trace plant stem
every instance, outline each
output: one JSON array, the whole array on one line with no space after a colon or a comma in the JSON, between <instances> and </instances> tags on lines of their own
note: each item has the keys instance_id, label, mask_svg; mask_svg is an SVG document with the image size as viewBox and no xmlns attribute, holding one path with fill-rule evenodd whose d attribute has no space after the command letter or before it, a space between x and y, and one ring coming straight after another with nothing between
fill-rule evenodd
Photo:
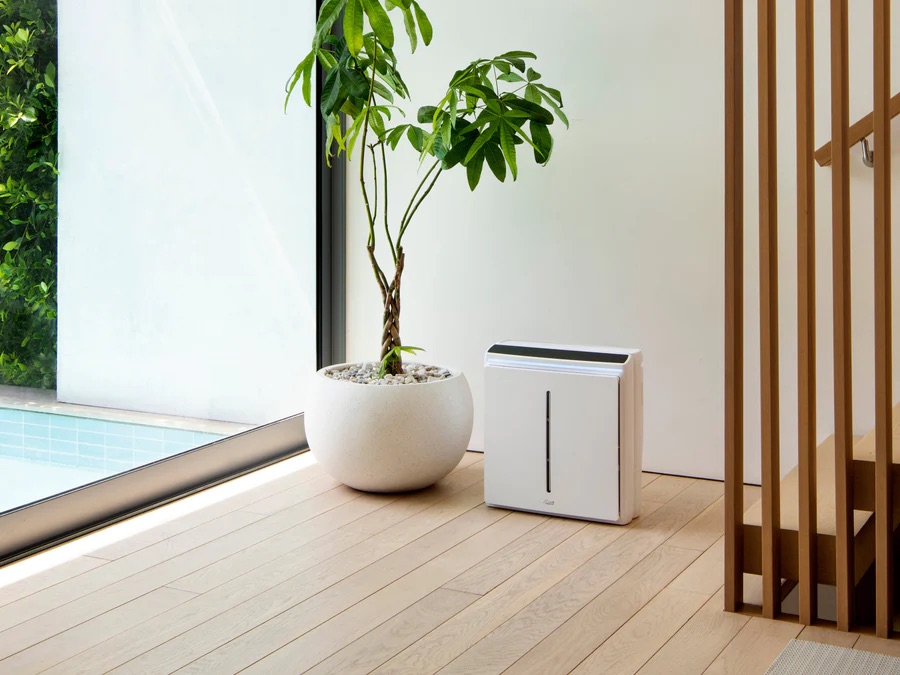
<instances>
[{"instance_id":1,"label":"plant stem","mask_svg":"<svg viewBox=\"0 0 900 675\"><path fill-rule=\"evenodd\" d=\"M409 224L412 220L416 212L421 204L428 195L439 177L444 170L440 168L425 191L418 200L407 218L401 227L397 242L399 248L403 236Z\"/></svg>"},{"instance_id":2,"label":"plant stem","mask_svg":"<svg viewBox=\"0 0 900 675\"><path fill-rule=\"evenodd\" d=\"M374 192L374 205L372 211L372 219L377 221L378 213L378 202L379 198L378 181L378 171L374 146L368 146L372 157ZM366 147L363 145L361 161L365 162L365 153Z\"/></svg>"},{"instance_id":3,"label":"plant stem","mask_svg":"<svg viewBox=\"0 0 900 675\"><path fill-rule=\"evenodd\" d=\"M364 176L366 139L369 126L369 116L374 96L374 87L376 78L377 52L377 38L374 41L372 60L372 75L363 124L362 146L359 176L360 183L369 223L369 238L368 245L374 248L375 243L374 234L374 219L370 204Z\"/></svg>"},{"instance_id":4,"label":"plant stem","mask_svg":"<svg viewBox=\"0 0 900 675\"><path fill-rule=\"evenodd\" d=\"M400 244L400 239L405 228L411 210L417 197L431 174L440 163L438 159L428 170L414 192L406 209L403 217L401 220L401 231L397 243L398 247Z\"/></svg>"},{"instance_id":5,"label":"plant stem","mask_svg":"<svg viewBox=\"0 0 900 675\"><path fill-rule=\"evenodd\" d=\"M382 171L384 187L384 203L383 216L385 233L391 252L393 261L396 267L398 260L397 252L392 239L389 227L388 218L388 172L386 160L386 153L383 140L380 144L381 148L382 165L383 169Z\"/></svg>"}]
</instances>

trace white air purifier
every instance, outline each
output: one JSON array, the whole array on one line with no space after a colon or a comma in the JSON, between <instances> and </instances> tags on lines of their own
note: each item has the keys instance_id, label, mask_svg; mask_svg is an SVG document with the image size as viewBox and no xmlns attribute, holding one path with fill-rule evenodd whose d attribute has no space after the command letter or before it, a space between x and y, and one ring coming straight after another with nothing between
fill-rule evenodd
<instances>
[{"instance_id":1,"label":"white air purifier","mask_svg":"<svg viewBox=\"0 0 900 675\"><path fill-rule=\"evenodd\" d=\"M487 352L485 362L486 413L485 424L485 502L490 506L625 525L640 514L642 435L642 358L640 350L603 347L589 347L519 342L504 342L493 345Z\"/></svg>"}]
</instances>

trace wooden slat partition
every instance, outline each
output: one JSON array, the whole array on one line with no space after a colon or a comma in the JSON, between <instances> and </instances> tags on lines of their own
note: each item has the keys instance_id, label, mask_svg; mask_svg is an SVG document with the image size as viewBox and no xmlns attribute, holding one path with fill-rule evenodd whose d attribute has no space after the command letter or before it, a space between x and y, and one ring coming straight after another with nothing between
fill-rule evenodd
<instances>
[{"instance_id":1,"label":"wooden slat partition","mask_svg":"<svg viewBox=\"0 0 900 675\"><path fill-rule=\"evenodd\" d=\"M725 151L725 442L725 605L727 611L739 611L743 603L743 312L743 179L743 0L725 0L725 110L726 118Z\"/></svg>"},{"instance_id":2,"label":"wooden slat partition","mask_svg":"<svg viewBox=\"0 0 900 675\"><path fill-rule=\"evenodd\" d=\"M797 103L797 219L798 305L798 477L799 481L798 530L799 604L800 623L810 626L817 619L817 553L816 540L817 528L816 443L816 300L815 239L814 80L814 13L813 0L796 0L796 81Z\"/></svg>"},{"instance_id":3,"label":"wooden slat partition","mask_svg":"<svg viewBox=\"0 0 900 675\"><path fill-rule=\"evenodd\" d=\"M874 55L874 127L875 141L874 192L875 354L876 456L875 487L876 555L876 632L879 637L889 638L893 621L893 551L892 421L891 234L891 166L890 55L890 0L874 0Z\"/></svg>"},{"instance_id":4,"label":"wooden slat partition","mask_svg":"<svg viewBox=\"0 0 900 675\"><path fill-rule=\"evenodd\" d=\"M775 0L758 0L759 162L760 324L760 337L762 456L762 541L763 615L773 619L780 611L780 470L778 291L777 166L777 128Z\"/></svg>"},{"instance_id":5,"label":"wooden slat partition","mask_svg":"<svg viewBox=\"0 0 900 675\"><path fill-rule=\"evenodd\" d=\"M834 383L836 513L837 625L839 630L850 630L854 613L854 576L852 502L852 401L850 259L849 154L848 140L849 124L848 11L848 0L831 0L831 70L832 192Z\"/></svg>"}]
</instances>

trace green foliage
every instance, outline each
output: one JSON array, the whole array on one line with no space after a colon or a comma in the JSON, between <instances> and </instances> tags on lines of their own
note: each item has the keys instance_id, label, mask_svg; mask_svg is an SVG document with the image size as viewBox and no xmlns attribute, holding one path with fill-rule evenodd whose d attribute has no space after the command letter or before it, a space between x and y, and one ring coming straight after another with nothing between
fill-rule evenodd
<instances>
[{"instance_id":1,"label":"green foliage","mask_svg":"<svg viewBox=\"0 0 900 675\"><path fill-rule=\"evenodd\" d=\"M51 0L0 0L0 49L4 62L0 75L0 243L0 383L17 385L54 388L56 379L56 268L57 178L56 3Z\"/></svg>"},{"instance_id":2,"label":"green foliage","mask_svg":"<svg viewBox=\"0 0 900 675\"><path fill-rule=\"evenodd\" d=\"M419 352L425 351L424 349L411 346L404 346L398 345L389 350L382 360L378 373L378 378L383 378L392 363L401 361L402 355L404 352L414 356Z\"/></svg>"}]
</instances>

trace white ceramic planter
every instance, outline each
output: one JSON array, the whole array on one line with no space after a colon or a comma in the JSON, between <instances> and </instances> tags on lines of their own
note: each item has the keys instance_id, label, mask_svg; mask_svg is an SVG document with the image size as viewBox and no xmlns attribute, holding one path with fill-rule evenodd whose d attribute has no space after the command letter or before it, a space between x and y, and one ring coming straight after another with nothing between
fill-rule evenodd
<instances>
[{"instance_id":1,"label":"white ceramic planter","mask_svg":"<svg viewBox=\"0 0 900 675\"><path fill-rule=\"evenodd\" d=\"M315 458L333 478L355 489L373 492L396 492L420 489L439 481L457 465L466 451L473 425L473 403L468 383L461 371L453 371L450 378L425 383L384 386L368 385L332 379L323 373L332 366L316 373L304 416L307 439Z\"/></svg>"}]
</instances>

